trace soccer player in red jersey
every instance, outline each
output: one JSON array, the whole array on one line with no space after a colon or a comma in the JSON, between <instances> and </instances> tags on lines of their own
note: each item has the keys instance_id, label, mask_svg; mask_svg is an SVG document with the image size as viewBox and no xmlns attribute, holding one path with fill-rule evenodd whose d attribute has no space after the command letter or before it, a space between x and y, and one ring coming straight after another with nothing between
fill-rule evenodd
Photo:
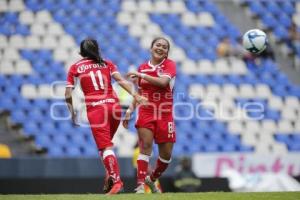
<instances>
[{"instance_id":1,"label":"soccer player in red jersey","mask_svg":"<svg viewBox=\"0 0 300 200\"><path fill-rule=\"evenodd\" d=\"M168 54L170 47L169 41L161 36L153 40L151 44L151 57L149 61L140 65L138 71L130 72L126 75L129 77L137 77L137 82L139 89L139 93L150 100L147 105L140 105L138 108L138 115L136 123L136 127L138 132L140 151L137 161L137 184L136 193L144 193L144 183L149 186L153 193L158 193L161 191L155 186L155 182L167 168L169 163L171 162L171 157L173 146L176 140L174 120L173 119L173 89L176 73L176 64L172 60L168 59ZM159 152L159 156L157 160L155 169L152 172L150 176L147 176L147 172L149 160L152 150L153 139L157 145L158 143ZM136 107L134 102L129 108L123 121L123 126L128 128L128 121L132 112Z\"/></svg>"},{"instance_id":2,"label":"soccer player in red jersey","mask_svg":"<svg viewBox=\"0 0 300 200\"><path fill-rule=\"evenodd\" d=\"M121 192L123 189L123 184L120 178L119 168L117 160L113 150L112 151L113 146L112 139L119 125L121 117L121 107L117 96L113 90L111 80L113 78L130 94L131 94L138 103L145 103L147 99L139 95L134 91L134 87L120 75L116 66L112 62L102 59L99 49L97 41L88 37L80 43L80 53L83 58L70 67L67 78L67 84L65 94L66 101L71 114L73 123L76 124L76 116L72 102L72 91L75 85L75 78L78 78L81 87L84 94L87 111L87 115L94 138L107 173L109 177L106 181L105 185L109 191L104 191L108 194L115 194Z\"/></svg>"}]
</instances>

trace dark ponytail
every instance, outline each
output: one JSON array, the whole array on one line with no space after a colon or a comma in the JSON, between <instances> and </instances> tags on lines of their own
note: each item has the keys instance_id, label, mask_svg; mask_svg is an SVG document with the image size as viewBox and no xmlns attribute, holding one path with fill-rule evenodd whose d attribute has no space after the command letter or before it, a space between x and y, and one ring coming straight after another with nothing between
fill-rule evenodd
<instances>
[{"instance_id":1,"label":"dark ponytail","mask_svg":"<svg viewBox=\"0 0 300 200\"><path fill-rule=\"evenodd\" d=\"M101 65L105 65L105 62L101 56L99 49L99 47L97 41L91 38L87 38L83 40L80 45L80 54L81 56L89 58L97 62Z\"/></svg>"}]
</instances>

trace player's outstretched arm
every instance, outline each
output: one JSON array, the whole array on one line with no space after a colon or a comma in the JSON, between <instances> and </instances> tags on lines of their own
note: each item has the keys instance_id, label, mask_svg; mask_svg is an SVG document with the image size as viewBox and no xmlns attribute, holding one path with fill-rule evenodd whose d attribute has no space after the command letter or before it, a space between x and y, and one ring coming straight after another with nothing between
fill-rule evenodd
<instances>
[{"instance_id":1,"label":"player's outstretched arm","mask_svg":"<svg viewBox=\"0 0 300 200\"><path fill-rule=\"evenodd\" d=\"M128 129L129 120L131 119L131 115L134 110L135 110L136 106L136 102L134 99L131 105L129 105L129 106L122 121L122 124L124 128Z\"/></svg>"},{"instance_id":2,"label":"player's outstretched arm","mask_svg":"<svg viewBox=\"0 0 300 200\"><path fill-rule=\"evenodd\" d=\"M131 72L128 72L126 76L129 77L138 77L143 79L147 81L156 86L163 88L167 87L169 84L171 79L170 78L166 76L156 77L150 76L146 74L137 72L135 71Z\"/></svg>"},{"instance_id":3,"label":"player's outstretched arm","mask_svg":"<svg viewBox=\"0 0 300 200\"><path fill-rule=\"evenodd\" d=\"M138 94L135 89L133 85L134 84L132 84L123 78L120 74L121 73L115 73L111 76L118 82L118 84L130 94L133 96L136 103L141 104L147 104L148 100L148 99Z\"/></svg>"},{"instance_id":4,"label":"player's outstretched arm","mask_svg":"<svg viewBox=\"0 0 300 200\"><path fill-rule=\"evenodd\" d=\"M71 113L72 120L73 124L78 126L78 124L76 122L76 115L73 105L72 96L72 92L73 88L69 87L66 87L65 94L65 100L67 104L69 112Z\"/></svg>"}]
</instances>

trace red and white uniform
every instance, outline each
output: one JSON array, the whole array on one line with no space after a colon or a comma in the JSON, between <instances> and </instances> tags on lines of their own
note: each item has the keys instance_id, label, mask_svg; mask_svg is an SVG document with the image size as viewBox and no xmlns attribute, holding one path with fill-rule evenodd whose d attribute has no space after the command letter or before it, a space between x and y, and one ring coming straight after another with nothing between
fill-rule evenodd
<instances>
[{"instance_id":1,"label":"red and white uniform","mask_svg":"<svg viewBox=\"0 0 300 200\"><path fill-rule=\"evenodd\" d=\"M121 109L118 98L112 87L111 80L111 75L115 73L119 73L116 66L110 61L105 61L105 64L101 65L93 60L84 58L80 60L71 66L68 73L67 78L67 87L75 87L75 78L79 79L81 87L85 97L85 101L87 109L87 116L97 145L100 150L113 145L111 141L119 125L121 117Z\"/></svg>"},{"instance_id":2,"label":"red and white uniform","mask_svg":"<svg viewBox=\"0 0 300 200\"><path fill-rule=\"evenodd\" d=\"M146 74L150 76L157 77L165 76L169 78L170 82L168 86L164 88L159 87L152 84L145 80L140 78L138 81L139 90L141 95L147 97L149 101L149 105L143 105L139 106L138 113L138 117L136 123L136 128L147 128L151 130L154 134L154 139L156 143L174 142L176 141L175 126L173 118L173 89L175 81L176 73L176 65L173 61L169 59L164 59L160 64L153 66L150 61L139 66L138 72Z\"/></svg>"}]
</instances>

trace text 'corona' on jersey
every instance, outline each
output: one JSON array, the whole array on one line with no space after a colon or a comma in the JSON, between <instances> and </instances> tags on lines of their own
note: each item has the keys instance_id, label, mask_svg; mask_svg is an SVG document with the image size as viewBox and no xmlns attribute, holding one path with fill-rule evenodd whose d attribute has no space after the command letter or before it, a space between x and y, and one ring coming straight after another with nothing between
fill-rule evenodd
<instances>
[{"instance_id":1,"label":"text 'corona' on jersey","mask_svg":"<svg viewBox=\"0 0 300 200\"><path fill-rule=\"evenodd\" d=\"M79 73L83 73L87 70L92 69L99 69L108 67L106 65L94 64L89 64L87 65L81 65L81 66L77 68L77 72Z\"/></svg>"}]
</instances>

